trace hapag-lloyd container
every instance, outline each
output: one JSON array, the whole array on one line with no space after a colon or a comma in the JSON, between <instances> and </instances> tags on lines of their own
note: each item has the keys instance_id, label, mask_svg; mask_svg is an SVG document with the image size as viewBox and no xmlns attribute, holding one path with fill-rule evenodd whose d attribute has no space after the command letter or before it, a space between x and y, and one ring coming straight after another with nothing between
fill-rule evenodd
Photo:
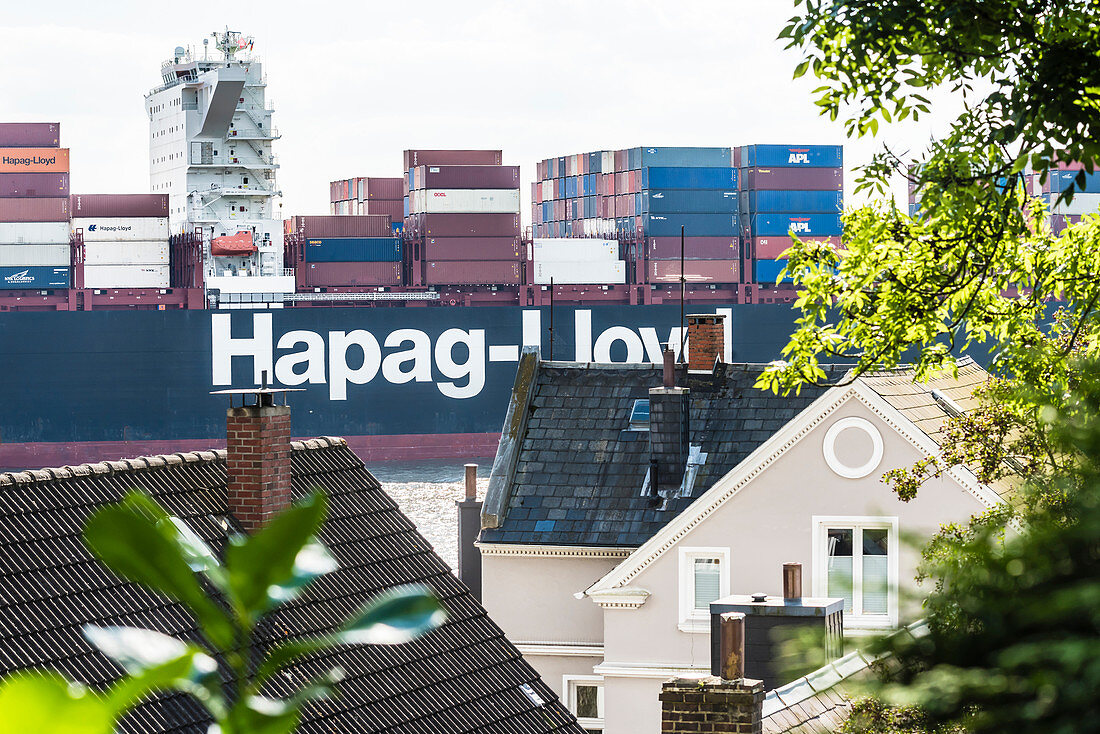
<instances>
[{"instance_id":1,"label":"hapag-lloyd container","mask_svg":"<svg viewBox=\"0 0 1100 734\"><path fill-rule=\"evenodd\" d=\"M574 238L534 238L532 244L532 258L536 263L553 261L574 262L599 262L613 261L619 259L619 242L614 240Z\"/></svg>"},{"instance_id":2,"label":"hapag-lloyd container","mask_svg":"<svg viewBox=\"0 0 1100 734\"><path fill-rule=\"evenodd\" d=\"M66 244L41 244L37 245L19 244L0 244L0 267L22 266L63 266L67 267L70 263L70 246Z\"/></svg>"},{"instance_id":3,"label":"hapag-lloyd container","mask_svg":"<svg viewBox=\"0 0 1100 734\"><path fill-rule=\"evenodd\" d=\"M68 221L54 222L39 222L13 223L0 221L0 244L68 244L70 232L70 225Z\"/></svg>"},{"instance_id":4,"label":"hapag-lloyd container","mask_svg":"<svg viewBox=\"0 0 1100 734\"><path fill-rule=\"evenodd\" d=\"M520 166L456 166L426 165L414 169L414 189L518 189L520 182Z\"/></svg>"},{"instance_id":5,"label":"hapag-lloyd container","mask_svg":"<svg viewBox=\"0 0 1100 734\"><path fill-rule=\"evenodd\" d=\"M424 280L427 285L474 285L519 284L521 266L518 261L425 261L424 266Z\"/></svg>"},{"instance_id":6,"label":"hapag-lloyd container","mask_svg":"<svg viewBox=\"0 0 1100 734\"><path fill-rule=\"evenodd\" d=\"M739 283L739 260L685 260L683 271L685 281L691 283ZM647 263L647 272L649 283L679 283L681 275L680 261L676 260L654 260Z\"/></svg>"},{"instance_id":7,"label":"hapag-lloyd container","mask_svg":"<svg viewBox=\"0 0 1100 734\"><path fill-rule=\"evenodd\" d=\"M8 122L0 124L0 148L19 148L23 147L54 148L59 146L59 123L25 123Z\"/></svg>"},{"instance_id":8,"label":"hapag-lloyd container","mask_svg":"<svg viewBox=\"0 0 1100 734\"><path fill-rule=\"evenodd\" d=\"M304 262L397 262L401 260L402 249L400 240L393 237L380 238L329 238L307 239L304 248Z\"/></svg>"},{"instance_id":9,"label":"hapag-lloyd container","mask_svg":"<svg viewBox=\"0 0 1100 734\"><path fill-rule=\"evenodd\" d=\"M422 165L474 165L499 166L502 162L502 150L404 150L403 155L403 169L407 170Z\"/></svg>"},{"instance_id":10,"label":"hapag-lloyd container","mask_svg":"<svg viewBox=\"0 0 1100 734\"><path fill-rule=\"evenodd\" d=\"M729 260L734 260L739 256L738 237L684 237L684 259ZM679 259L681 251L681 242L679 237L649 237L646 252L648 259L655 260Z\"/></svg>"},{"instance_id":11,"label":"hapag-lloyd container","mask_svg":"<svg viewBox=\"0 0 1100 734\"><path fill-rule=\"evenodd\" d=\"M737 234L738 215L729 213L715 214L697 214L648 214L643 217L645 232L648 236L661 237L680 236L682 226L686 236L714 237L719 236L733 236Z\"/></svg>"},{"instance_id":12,"label":"hapag-lloyd container","mask_svg":"<svg viewBox=\"0 0 1100 734\"><path fill-rule=\"evenodd\" d=\"M787 236L792 232L799 236L810 235L828 237L843 235L840 213L787 213L769 212L756 214L749 217L746 224L749 236L755 237L768 236Z\"/></svg>"},{"instance_id":13,"label":"hapag-lloyd container","mask_svg":"<svg viewBox=\"0 0 1100 734\"><path fill-rule=\"evenodd\" d=\"M652 189L641 192L641 213L720 213L725 212L734 213L738 211L738 193L736 189L725 190L717 189L669 189L665 190Z\"/></svg>"},{"instance_id":14,"label":"hapag-lloyd container","mask_svg":"<svg viewBox=\"0 0 1100 734\"><path fill-rule=\"evenodd\" d=\"M750 145L741 147L739 166L743 168L758 167L800 166L804 167L833 168L843 167L843 147L838 145Z\"/></svg>"},{"instance_id":15,"label":"hapag-lloyd container","mask_svg":"<svg viewBox=\"0 0 1100 734\"><path fill-rule=\"evenodd\" d=\"M93 265L169 265L169 244L165 241L127 241L125 242L86 242L83 247L83 261L86 266Z\"/></svg>"},{"instance_id":16,"label":"hapag-lloyd container","mask_svg":"<svg viewBox=\"0 0 1100 734\"><path fill-rule=\"evenodd\" d=\"M520 201L518 189L422 189L411 192L410 206L412 213L511 213L519 211Z\"/></svg>"},{"instance_id":17,"label":"hapag-lloyd container","mask_svg":"<svg viewBox=\"0 0 1100 734\"><path fill-rule=\"evenodd\" d=\"M496 260L515 260L520 258L521 250L519 237L427 237L423 243L423 260L438 261L473 261Z\"/></svg>"},{"instance_id":18,"label":"hapag-lloyd container","mask_svg":"<svg viewBox=\"0 0 1100 734\"><path fill-rule=\"evenodd\" d=\"M520 236L520 215L516 214L420 214L415 217L415 225L423 235L430 237L514 237Z\"/></svg>"},{"instance_id":19,"label":"hapag-lloyd container","mask_svg":"<svg viewBox=\"0 0 1100 734\"><path fill-rule=\"evenodd\" d=\"M18 197L33 198L52 198L69 196L69 173L7 173L0 175L0 198Z\"/></svg>"},{"instance_id":20,"label":"hapag-lloyd container","mask_svg":"<svg viewBox=\"0 0 1100 734\"><path fill-rule=\"evenodd\" d=\"M843 168L771 167L755 167L742 169L741 174L741 189L790 190L804 190L839 191L843 189Z\"/></svg>"},{"instance_id":21,"label":"hapag-lloyd container","mask_svg":"<svg viewBox=\"0 0 1100 734\"><path fill-rule=\"evenodd\" d=\"M69 198L0 198L0 222L56 222L69 220Z\"/></svg>"},{"instance_id":22,"label":"hapag-lloyd container","mask_svg":"<svg viewBox=\"0 0 1100 734\"><path fill-rule=\"evenodd\" d=\"M61 288L68 288L70 280L70 267L34 266L27 267L17 266L12 267L0 267L0 289L9 290L39 290Z\"/></svg>"},{"instance_id":23,"label":"hapag-lloyd container","mask_svg":"<svg viewBox=\"0 0 1100 734\"><path fill-rule=\"evenodd\" d=\"M793 245L793 239L788 236L763 236L753 238L751 242L753 249L754 257L761 259L775 259L783 256L784 252ZM837 236L829 237L806 237L802 239L827 242L835 248L840 247L841 243L841 237Z\"/></svg>"},{"instance_id":24,"label":"hapag-lloyd container","mask_svg":"<svg viewBox=\"0 0 1100 734\"><path fill-rule=\"evenodd\" d=\"M70 206L73 217L117 217L121 218L158 217L169 217L169 195L165 194L75 194L70 197Z\"/></svg>"},{"instance_id":25,"label":"hapag-lloyd container","mask_svg":"<svg viewBox=\"0 0 1100 734\"><path fill-rule=\"evenodd\" d=\"M69 171L69 148L18 148L6 147L0 149L0 173L30 172L47 173L60 173Z\"/></svg>"},{"instance_id":26,"label":"hapag-lloyd container","mask_svg":"<svg viewBox=\"0 0 1100 734\"><path fill-rule=\"evenodd\" d=\"M842 208L842 193L838 191L802 191L780 190L754 190L747 191L747 210L754 212L839 212Z\"/></svg>"},{"instance_id":27,"label":"hapag-lloyd container","mask_svg":"<svg viewBox=\"0 0 1100 734\"><path fill-rule=\"evenodd\" d=\"M73 219L71 224L73 231L82 230L83 242L104 241L168 241L170 232L168 217L82 217Z\"/></svg>"},{"instance_id":28,"label":"hapag-lloyd container","mask_svg":"<svg viewBox=\"0 0 1100 734\"><path fill-rule=\"evenodd\" d=\"M738 186L738 172L737 168L701 167L650 167L641 169L641 189L723 189L736 190Z\"/></svg>"},{"instance_id":29,"label":"hapag-lloyd container","mask_svg":"<svg viewBox=\"0 0 1100 734\"><path fill-rule=\"evenodd\" d=\"M331 215L327 216L292 216L291 232L302 230L306 238L347 237L383 237L392 236L391 217L383 215L370 215L348 216Z\"/></svg>"},{"instance_id":30,"label":"hapag-lloyd container","mask_svg":"<svg viewBox=\"0 0 1100 734\"><path fill-rule=\"evenodd\" d=\"M550 284L552 279L555 285L586 284L624 284L626 280L626 263L617 260L599 261L540 261L536 259L533 265L533 283L538 284Z\"/></svg>"},{"instance_id":31,"label":"hapag-lloyd container","mask_svg":"<svg viewBox=\"0 0 1100 734\"><path fill-rule=\"evenodd\" d=\"M123 288L167 288L170 284L169 265L110 264L100 265L84 265L84 287L89 288L114 289Z\"/></svg>"}]
</instances>

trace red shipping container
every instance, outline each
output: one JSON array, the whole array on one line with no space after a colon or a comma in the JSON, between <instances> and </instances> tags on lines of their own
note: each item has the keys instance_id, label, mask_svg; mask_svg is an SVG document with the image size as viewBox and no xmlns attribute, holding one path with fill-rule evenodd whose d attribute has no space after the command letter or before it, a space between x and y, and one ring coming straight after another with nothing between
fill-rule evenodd
<instances>
[{"instance_id":1,"label":"red shipping container","mask_svg":"<svg viewBox=\"0 0 1100 734\"><path fill-rule=\"evenodd\" d=\"M514 285L520 283L521 265L519 261L424 261L425 285L496 285L503 284Z\"/></svg>"},{"instance_id":2,"label":"red shipping container","mask_svg":"<svg viewBox=\"0 0 1100 734\"><path fill-rule=\"evenodd\" d=\"M68 198L2 198L0 202L0 222L53 222L66 221L70 219Z\"/></svg>"},{"instance_id":3,"label":"red shipping container","mask_svg":"<svg viewBox=\"0 0 1100 734\"><path fill-rule=\"evenodd\" d=\"M423 247L423 259L430 261L473 261L496 260L519 260L521 253L520 238L498 237L452 237L450 238L426 238Z\"/></svg>"},{"instance_id":4,"label":"red shipping container","mask_svg":"<svg viewBox=\"0 0 1100 734\"><path fill-rule=\"evenodd\" d=\"M415 168L416 189L519 189L520 173L519 166L442 166L430 165Z\"/></svg>"},{"instance_id":5,"label":"red shipping container","mask_svg":"<svg viewBox=\"0 0 1100 734\"><path fill-rule=\"evenodd\" d=\"M9 147L13 148L30 147L50 148L59 146L59 123L0 123L0 148Z\"/></svg>"},{"instance_id":6,"label":"red shipping container","mask_svg":"<svg viewBox=\"0 0 1100 734\"><path fill-rule=\"evenodd\" d=\"M769 190L835 190L839 191L843 189L843 168L806 168L756 167L742 169L740 187L743 191L748 189Z\"/></svg>"},{"instance_id":7,"label":"red shipping container","mask_svg":"<svg viewBox=\"0 0 1100 734\"><path fill-rule=\"evenodd\" d=\"M501 214L417 214L416 223L420 232L426 237L518 237L520 233L520 218L518 214Z\"/></svg>"},{"instance_id":8,"label":"red shipping container","mask_svg":"<svg viewBox=\"0 0 1100 734\"><path fill-rule=\"evenodd\" d=\"M627 193L636 193L639 191L638 178L638 171L632 170L627 175L628 186Z\"/></svg>"},{"instance_id":9,"label":"red shipping container","mask_svg":"<svg viewBox=\"0 0 1100 734\"><path fill-rule=\"evenodd\" d=\"M401 199L393 200L369 199L358 204L362 209L362 215L379 215L388 216L392 222L401 222L404 216L403 203Z\"/></svg>"},{"instance_id":10,"label":"red shipping container","mask_svg":"<svg viewBox=\"0 0 1100 734\"><path fill-rule=\"evenodd\" d=\"M624 172L628 170L628 150L615 151L615 171L618 173Z\"/></svg>"},{"instance_id":11,"label":"red shipping container","mask_svg":"<svg viewBox=\"0 0 1100 734\"><path fill-rule=\"evenodd\" d=\"M390 216L381 215L362 215L358 216L342 215L333 216L296 216L292 218L294 231L304 229L304 236L314 238L337 237L384 237L393 235Z\"/></svg>"},{"instance_id":12,"label":"red shipping container","mask_svg":"<svg viewBox=\"0 0 1100 734\"><path fill-rule=\"evenodd\" d=\"M733 260L739 257L738 237L686 237L684 241L684 255L686 259L725 260ZM681 251L680 237L650 237L646 251L647 257L652 260L679 260Z\"/></svg>"},{"instance_id":13,"label":"red shipping container","mask_svg":"<svg viewBox=\"0 0 1100 734\"><path fill-rule=\"evenodd\" d=\"M0 197L23 197L30 198L69 197L69 173L10 173L0 175Z\"/></svg>"},{"instance_id":14,"label":"red shipping container","mask_svg":"<svg viewBox=\"0 0 1100 734\"><path fill-rule=\"evenodd\" d=\"M406 150L403 154L403 168L407 170L422 165L481 165L498 166L502 164L502 151L498 150Z\"/></svg>"},{"instance_id":15,"label":"red shipping container","mask_svg":"<svg viewBox=\"0 0 1100 734\"><path fill-rule=\"evenodd\" d=\"M93 217L169 217L169 194L75 194L70 197L70 209L72 218Z\"/></svg>"},{"instance_id":16,"label":"red shipping container","mask_svg":"<svg viewBox=\"0 0 1100 734\"><path fill-rule=\"evenodd\" d=\"M684 262L684 280L689 283L739 283L739 260L691 260ZM658 260L649 262L647 267L648 283L680 283L681 272L679 260Z\"/></svg>"},{"instance_id":17,"label":"red shipping container","mask_svg":"<svg viewBox=\"0 0 1100 734\"><path fill-rule=\"evenodd\" d=\"M772 260L782 257L784 252L793 244L792 238L785 236L760 236L752 239L752 252L746 254L751 254L754 258L764 260ZM827 241L838 249L841 245L841 237L835 236L833 237L813 237L814 241Z\"/></svg>"},{"instance_id":18,"label":"red shipping container","mask_svg":"<svg viewBox=\"0 0 1100 734\"><path fill-rule=\"evenodd\" d=\"M296 266L299 272L305 271L300 279L308 287L335 287L400 285L401 281L400 274L401 264L396 262L327 262L325 263L300 263Z\"/></svg>"},{"instance_id":19,"label":"red shipping container","mask_svg":"<svg viewBox=\"0 0 1100 734\"><path fill-rule=\"evenodd\" d=\"M611 196L606 198L607 204L606 218L616 218L618 215L617 196Z\"/></svg>"}]
</instances>

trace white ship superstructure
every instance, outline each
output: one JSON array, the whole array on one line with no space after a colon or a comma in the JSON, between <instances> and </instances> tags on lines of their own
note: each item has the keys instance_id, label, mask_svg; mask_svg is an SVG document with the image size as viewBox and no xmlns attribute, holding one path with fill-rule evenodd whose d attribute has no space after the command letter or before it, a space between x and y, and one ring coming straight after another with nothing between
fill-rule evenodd
<instances>
[{"instance_id":1,"label":"white ship superstructure","mask_svg":"<svg viewBox=\"0 0 1100 734\"><path fill-rule=\"evenodd\" d=\"M170 195L170 224L173 232L201 230L203 235L206 290L217 293L219 306L262 307L282 302L278 295L294 292L294 278L283 269L283 231L280 195L276 182L277 163L272 144L279 138L265 97L266 81L261 61L252 54L252 40L229 30L214 34L213 50L207 38L200 53L177 46L172 58L162 63L162 84L145 97L150 123L150 176L152 192ZM217 238L236 236L231 243Z\"/></svg>"}]
</instances>

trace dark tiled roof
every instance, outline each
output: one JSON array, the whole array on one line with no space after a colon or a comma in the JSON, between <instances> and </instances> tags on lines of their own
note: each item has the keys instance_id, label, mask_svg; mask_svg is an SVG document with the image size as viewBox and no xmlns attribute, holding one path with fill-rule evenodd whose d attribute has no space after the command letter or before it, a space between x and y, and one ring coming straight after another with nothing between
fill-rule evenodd
<instances>
[{"instance_id":1,"label":"dark tiled roof","mask_svg":"<svg viewBox=\"0 0 1100 734\"><path fill-rule=\"evenodd\" d=\"M696 475L691 496L672 499L662 508L640 492L649 466L649 433L626 430L634 399L649 397L648 389L662 384L660 368L628 365L566 365L542 362L535 373L524 432L514 443L518 452L513 475L506 476L508 463L498 453L489 493L501 492L502 519L497 527L486 527L480 534L481 542L619 547L638 547L824 392L825 388L805 387L799 395L782 396L753 388L763 364L721 365L715 375L681 377L677 384L691 388L690 443L699 445L708 458ZM831 379L839 379L848 368L827 369ZM495 498L487 497L487 509Z\"/></svg>"},{"instance_id":2,"label":"dark tiled roof","mask_svg":"<svg viewBox=\"0 0 1100 734\"><path fill-rule=\"evenodd\" d=\"M338 665L346 672L337 697L310 705L301 732L510 732L582 732L565 708L421 536L341 439L321 439L295 444L292 454L295 497L320 486L330 497L330 513L320 537L339 561L340 569L315 583L304 596L277 614L261 633L260 645L332 629L378 592L397 584L423 582L437 590L450 616L445 626L406 646L343 647L320 659L308 659L276 681L274 694L284 696L307 680ZM217 519L226 510L225 452L205 452L0 476L0 675L27 668L49 668L96 687L120 676L121 670L85 642L78 631L84 623L145 626L183 638L197 638L196 624L180 606L116 577L90 556L79 538L84 522L94 508L117 500L132 488L143 488L220 552L227 538ZM209 720L202 706L185 695L155 698L128 716L121 731L205 733ZM535 706L519 687L528 683L547 705Z\"/></svg>"}]
</instances>

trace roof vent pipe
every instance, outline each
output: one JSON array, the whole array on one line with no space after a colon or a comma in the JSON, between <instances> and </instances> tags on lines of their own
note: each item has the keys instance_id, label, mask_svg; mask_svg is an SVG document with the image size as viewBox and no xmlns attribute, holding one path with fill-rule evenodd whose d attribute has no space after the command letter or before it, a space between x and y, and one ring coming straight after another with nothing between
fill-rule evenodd
<instances>
[{"instance_id":1,"label":"roof vent pipe","mask_svg":"<svg viewBox=\"0 0 1100 734\"><path fill-rule=\"evenodd\" d=\"M671 348L666 346L663 352L663 385L666 389L675 387L676 378L675 375L675 355Z\"/></svg>"},{"instance_id":2,"label":"roof vent pipe","mask_svg":"<svg viewBox=\"0 0 1100 734\"><path fill-rule=\"evenodd\" d=\"M783 596L785 600L800 600L802 597L802 564L796 563L785 563L783 566Z\"/></svg>"},{"instance_id":3,"label":"roof vent pipe","mask_svg":"<svg viewBox=\"0 0 1100 734\"><path fill-rule=\"evenodd\" d=\"M745 624L746 614L738 612L728 612L720 615L719 623L720 674L722 679L729 680L739 680L745 678Z\"/></svg>"}]
</instances>

